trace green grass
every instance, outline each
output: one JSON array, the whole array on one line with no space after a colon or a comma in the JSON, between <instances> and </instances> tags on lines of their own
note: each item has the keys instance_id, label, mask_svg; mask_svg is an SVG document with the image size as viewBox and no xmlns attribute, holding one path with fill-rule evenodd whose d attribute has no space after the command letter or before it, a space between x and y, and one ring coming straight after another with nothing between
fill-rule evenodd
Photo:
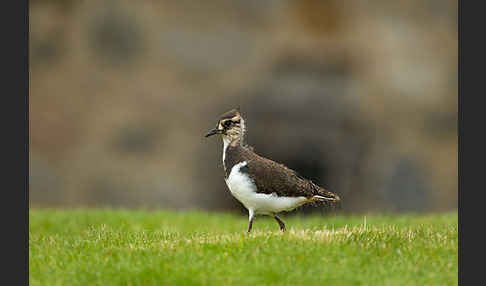
<instances>
[{"instance_id":1,"label":"green grass","mask_svg":"<svg viewBox=\"0 0 486 286\"><path fill-rule=\"evenodd\" d=\"M165 211L99 209L50 210L35 209L30 211L29 240L29 275L30 285L280 285L458 285L458 237L457 212L433 215L366 215L366 224L363 216L305 216L291 215L284 217L288 231L282 235L275 220L265 217L256 217L251 235L246 235L247 217L238 215L192 211L183 212Z\"/></svg>"}]
</instances>

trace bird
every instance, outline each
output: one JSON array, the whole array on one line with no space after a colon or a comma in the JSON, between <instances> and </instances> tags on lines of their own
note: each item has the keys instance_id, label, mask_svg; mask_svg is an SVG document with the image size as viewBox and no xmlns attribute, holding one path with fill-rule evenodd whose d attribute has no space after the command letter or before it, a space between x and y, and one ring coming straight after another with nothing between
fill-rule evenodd
<instances>
[{"instance_id":1,"label":"bird","mask_svg":"<svg viewBox=\"0 0 486 286\"><path fill-rule=\"evenodd\" d=\"M254 219L256 215L267 215L273 217L277 222L282 232L286 231L285 223L276 215L282 212L288 212L308 203L323 202L335 204L341 200L339 196L317 185L310 180L303 177L295 171L282 164L266 158L255 153L253 148L245 143L246 128L244 119L239 107L226 112L220 116L215 128L210 130L204 137L208 137L219 134L222 138L223 144L223 155L224 179L230 192L248 211L249 219L247 233L251 232Z\"/></svg>"}]
</instances>

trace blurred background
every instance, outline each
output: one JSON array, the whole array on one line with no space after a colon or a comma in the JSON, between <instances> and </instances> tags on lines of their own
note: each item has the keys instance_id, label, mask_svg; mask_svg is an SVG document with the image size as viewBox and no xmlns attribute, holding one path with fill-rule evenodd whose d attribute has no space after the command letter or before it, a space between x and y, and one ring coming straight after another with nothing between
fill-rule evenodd
<instances>
[{"instance_id":1,"label":"blurred background","mask_svg":"<svg viewBox=\"0 0 486 286\"><path fill-rule=\"evenodd\" d=\"M241 211L242 207L230 194L223 180L222 141L217 137L203 138L204 133L215 126L220 114L239 106L247 123L247 141L259 154L284 164L341 196L343 212L398 211L436 212L457 209L457 108L458 66L457 1L419 0L370 1L332 0L202 1L30 0L30 207L133 207Z\"/></svg>"}]
</instances>

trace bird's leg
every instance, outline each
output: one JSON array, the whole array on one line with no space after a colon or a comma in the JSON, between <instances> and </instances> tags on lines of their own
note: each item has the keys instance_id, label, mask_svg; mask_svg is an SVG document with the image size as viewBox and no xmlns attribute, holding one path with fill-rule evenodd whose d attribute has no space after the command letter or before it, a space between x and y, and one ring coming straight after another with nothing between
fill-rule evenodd
<instances>
[{"instance_id":1,"label":"bird's leg","mask_svg":"<svg viewBox=\"0 0 486 286\"><path fill-rule=\"evenodd\" d=\"M249 221L247 233L249 234L250 233L252 228L253 219L252 217Z\"/></svg>"},{"instance_id":2,"label":"bird's leg","mask_svg":"<svg viewBox=\"0 0 486 286\"><path fill-rule=\"evenodd\" d=\"M285 230L286 232L286 228L284 223L280 218L275 215L274 216L274 217L278 223L280 227L280 230L284 232Z\"/></svg>"},{"instance_id":3,"label":"bird's leg","mask_svg":"<svg viewBox=\"0 0 486 286\"><path fill-rule=\"evenodd\" d=\"M249 221L247 233L249 234L251 232L253 220L254 218L254 214L253 210L249 210Z\"/></svg>"}]
</instances>

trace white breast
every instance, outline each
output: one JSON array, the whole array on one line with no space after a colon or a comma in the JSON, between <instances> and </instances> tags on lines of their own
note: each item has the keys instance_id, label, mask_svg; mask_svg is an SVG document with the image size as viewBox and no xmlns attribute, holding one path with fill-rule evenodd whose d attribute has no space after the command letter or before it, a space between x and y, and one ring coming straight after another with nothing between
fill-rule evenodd
<instances>
[{"instance_id":1,"label":"white breast","mask_svg":"<svg viewBox=\"0 0 486 286\"><path fill-rule=\"evenodd\" d=\"M308 200L304 197L278 197L275 193L271 194L262 194L256 192L256 186L249 176L245 173L240 172L240 168L246 166L248 162L244 161L234 165L226 181L226 183L233 196L237 199L248 209L253 211L258 214L268 214L277 213L283 211L289 211L303 204Z\"/></svg>"}]
</instances>

